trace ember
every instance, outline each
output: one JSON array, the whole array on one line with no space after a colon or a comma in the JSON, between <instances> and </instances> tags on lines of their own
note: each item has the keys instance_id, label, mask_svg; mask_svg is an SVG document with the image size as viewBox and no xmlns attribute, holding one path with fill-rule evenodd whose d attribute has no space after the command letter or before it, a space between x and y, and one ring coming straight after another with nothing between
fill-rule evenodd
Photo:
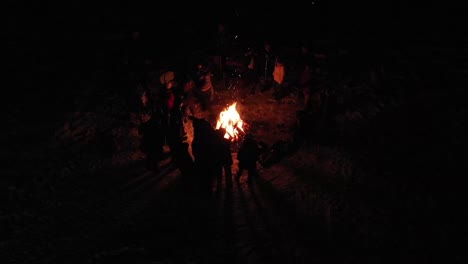
<instances>
[{"instance_id":1,"label":"ember","mask_svg":"<svg viewBox=\"0 0 468 264\"><path fill-rule=\"evenodd\" d=\"M216 125L216 129L222 128L226 130L224 137L231 140L231 141L235 141L239 139L240 132L244 132L243 127L243 121L240 116L236 109L237 101L232 104L223 111L220 114Z\"/></svg>"}]
</instances>

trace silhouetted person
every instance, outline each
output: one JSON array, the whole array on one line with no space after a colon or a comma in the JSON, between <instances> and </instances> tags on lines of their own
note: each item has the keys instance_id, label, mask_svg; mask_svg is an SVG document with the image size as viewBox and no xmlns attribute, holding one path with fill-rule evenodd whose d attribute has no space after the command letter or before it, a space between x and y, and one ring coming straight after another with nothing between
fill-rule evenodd
<instances>
[{"instance_id":1,"label":"silhouetted person","mask_svg":"<svg viewBox=\"0 0 468 264\"><path fill-rule=\"evenodd\" d=\"M261 92L265 92L271 88L273 84L273 73L275 64L276 56L273 50L271 43L265 40L263 49L260 53L258 57L259 76L259 80L261 87Z\"/></svg>"},{"instance_id":2,"label":"silhouetted person","mask_svg":"<svg viewBox=\"0 0 468 264\"><path fill-rule=\"evenodd\" d=\"M261 153L261 150L257 141L251 133L247 133L239 148L237 158L239 162L238 167L239 169L236 175L236 180L238 181L242 175L243 171L246 170L248 171L248 180L254 180L258 176L256 166L257 161Z\"/></svg>"},{"instance_id":3,"label":"silhouetted person","mask_svg":"<svg viewBox=\"0 0 468 264\"><path fill-rule=\"evenodd\" d=\"M217 23L217 29L216 33L214 37L214 60L218 67L216 74L219 74L222 79L224 85L226 66L226 58L230 53L232 38L224 23Z\"/></svg>"},{"instance_id":4,"label":"silhouetted person","mask_svg":"<svg viewBox=\"0 0 468 264\"><path fill-rule=\"evenodd\" d=\"M256 87L258 83L258 55L256 51L253 47L249 47L244 55L243 61L244 75L245 82L244 83L244 88L247 92L251 94L255 94Z\"/></svg>"},{"instance_id":5,"label":"silhouetted person","mask_svg":"<svg viewBox=\"0 0 468 264\"><path fill-rule=\"evenodd\" d=\"M181 108L182 106L183 99L179 88L175 78L175 72L171 71L166 71L160 77L160 82L162 86L158 100L157 111L161 119L162 127L164 134L164 140L166 140L171 151L171 155L174 156L174 152L184 140L185 134L183 123L184 116Z\"/></svg>"},{"instance_id":6,"label":"silhouetted person","mask_svg":"<svg viewBox=\"0 0 468 264\"><path fill-rule=\"evenodd\" d=\"M193 186L196 184L195 171L194 172L195 167L194 162L190 154L188 149L190 144L186 142L181 142L175 146L175 148L173 151L173 159L177 167L180 171L182 176L182 186L187 193L190 194L194 191Z\"/></svg>"},{"instance_id":7,"label":"silhouetted person","mask_svg":"<svg viewBox=\"0 0 468 264\"><path fill-rule=\"evenodd\" d=\"M189 144L186 142L181 142L175 146L173 157L176 164L179 169L184 176L192 177L193 174L194 164L193 160L188 150Z\"/></svg>"},{"instance_id":8,"label":"silhouetted person","mask_svg":"<svg viewBox=\"0 0 468 264\"><path fill-rule=\"evenodd\" d=\"M192 151L194 158L194 171L198 178L196 180L199 185L200 194L204 197L210 197L212 193L212 184L215 177L217 168L219 168L219 162L216 154L217 136L215 131L210 122L206 120L193 117L189 117L192 120L194 135L192 142Z\"/></svg>"},{"instance_id":9,"label":"silhouetted person","mask_svg":"<svg viewBox=\"0 0 468 264\"><path fill-rule=\"evenodd\" d=\"M233 162L231 150L230 145L230 140L224 137L226 130L221 128L216 130L217 138L216 156L218 157L219 166L218 171L218 179L221 179L223 172L225 177L226 183L232 180L232 166Z\"/></svg>"}]
</instances>

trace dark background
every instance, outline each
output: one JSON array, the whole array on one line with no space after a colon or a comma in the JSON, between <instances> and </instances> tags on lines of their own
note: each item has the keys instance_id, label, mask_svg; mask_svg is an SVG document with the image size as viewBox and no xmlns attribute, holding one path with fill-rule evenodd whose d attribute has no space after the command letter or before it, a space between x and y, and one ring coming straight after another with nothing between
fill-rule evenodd
<instances>
[{"instance_id":1,"label":"dark background","mask_svg":"<svg viewBox=\"0 0 468 264\"><path fill-rule=\"evenodd\" d=\"M48 1L44 2L8 1L4 9L7 27L4 33L6 45L6 75L13 85L4 89L13 96L4 97L6 106L22 101L9 99L13 97L36 102L40 99L60 104L66 97L66 91L73 91L78 76L92 72L97 68L108 68L119 59L131 32L139 31L146 42L151 56L156 60L179 56L204 47L214 33L218 22L226 23L230 31L244 41L272 40L279 44L294 45L305 39L325 39L367 53L386 47L406 49L421 45L441 48L450 54L445 58L459 64L464 62L456 56L465 54L467 38L463 16L463 8L442 2L410 3L406 1L333 1L320 0L296 3L206 2L199 2L103 3L76 1ZM430 51L419 52L421 57L427 58L433 55Z\"/></svg>"},{"instance_id":2,"label":"dark background","mask_svg":"<svg viewBox=\"0 0 468 264\"><path fill-rule=\"evenodd\" d=\"M452 247L455 252L463 247L456 239L466 239L466 205L463 193L463 175L466 168L466 141L459 130L466 121L466 104L463 98L466 93L466 67L468 58L465 9L442 1L418 4L407 1L318 1L311 3L280 3L272 2L258 3L220 2L216 3L180 2L163 3L154 1L150 4L85 3L81 1L27 3L23 1L8 1L4 9L7 27L4 32L6 76L9 84L3 87L2 106L7 109L1 113L14 116L17 120L28 124L61 120L63 113L74 111L73 99L80 91L83 80L89 80L109 86L118 84L120 71L117 66L131 32L139 31L150 47L150 57L157 61L183 55L204 47L220 21L228 24L231 31L247 42L268 39L284 45L294 45L305 39L313 40L325 39L365 57L374 54L385 56L395 55L379 53L388 50L398 50L401 61L409 61L407 68L401 70L414 77L416 86L400 88L409 88L404 101L408 103L395 119L404 140L390 143L394 153L385 165L394 166L398 174L394 182L409 182L410 187L420 186L421 202L416 203L424 214L410 208L422 233L430 235L439 230L441 239L435 242ZM432 201L427 210L424 201ZM396 195L405 195L405 189ZM362 57L356 56L356 63Z\"/></svg>"}]
</instances>

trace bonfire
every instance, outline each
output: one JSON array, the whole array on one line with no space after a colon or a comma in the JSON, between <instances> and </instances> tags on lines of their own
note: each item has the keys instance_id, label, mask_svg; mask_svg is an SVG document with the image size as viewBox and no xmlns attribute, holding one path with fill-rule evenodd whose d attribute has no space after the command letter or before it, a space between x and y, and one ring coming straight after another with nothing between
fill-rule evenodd
<instances>
[{"instance_id":1,"label":"bonfire","mask_svg":"<svg viewBox=\"0 0 468 264\"><path fill-rule=\"evenodd\" d=\"M243 121L240 116L236 109L237 102L235 102L229 106L222 111L219 115L216 126L216 130L221 128L226 131L224 137L232 141L237 141L241 133L244 133L243 125Z\"/></svg>"}]
</instances>

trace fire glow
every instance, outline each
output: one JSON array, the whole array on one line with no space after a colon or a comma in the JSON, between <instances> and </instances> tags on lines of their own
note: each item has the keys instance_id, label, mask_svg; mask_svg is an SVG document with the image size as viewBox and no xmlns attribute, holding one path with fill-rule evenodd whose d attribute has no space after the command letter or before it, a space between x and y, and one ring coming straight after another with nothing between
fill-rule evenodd
<instances>
[{"instance_id":1,"label":"fire glow","mask_svg":"<svg viewBox=\"0 0 468 264\"><path fill-rule=\"evenodd\" d=\"M243 121L240 116L236 109L237 101L232 104L220 113L216 126L216 130L220 128L225 129L226 132L224 136L227 139L234 141L238 140L240 133L244 132L243 127Z\"/></svg>"}]
</instances>

